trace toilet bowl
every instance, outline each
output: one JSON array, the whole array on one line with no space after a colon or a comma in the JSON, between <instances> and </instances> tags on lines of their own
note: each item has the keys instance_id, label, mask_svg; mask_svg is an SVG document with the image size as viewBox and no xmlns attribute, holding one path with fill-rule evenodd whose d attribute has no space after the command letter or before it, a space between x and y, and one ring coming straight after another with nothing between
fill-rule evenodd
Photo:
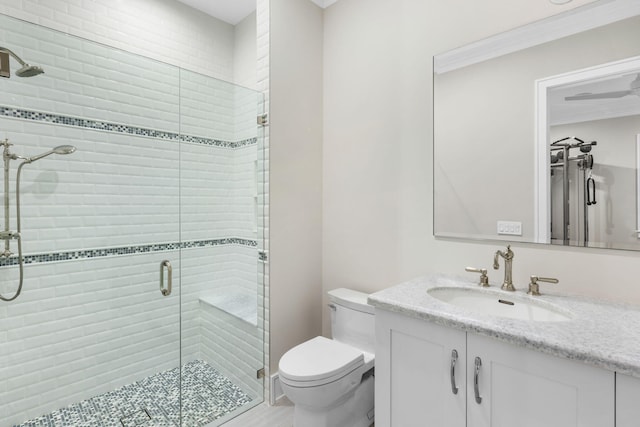
<instances>
[{"instance_id":1,"label":"toilet bowl","mask_svg":"<svg viewBox=\"0 0 640 427\"><path fill-rule=\"evenodd\" d=\"M375 339L373 307L366 304L366 294L346 289L337 289L329 292L332 321L332 334L334 338L316 337L293 348L283 355L279 363L279 375L284 393L294 404L294 427L369 427L374 421L374 350Z\"/></svg>"}]
</instances>

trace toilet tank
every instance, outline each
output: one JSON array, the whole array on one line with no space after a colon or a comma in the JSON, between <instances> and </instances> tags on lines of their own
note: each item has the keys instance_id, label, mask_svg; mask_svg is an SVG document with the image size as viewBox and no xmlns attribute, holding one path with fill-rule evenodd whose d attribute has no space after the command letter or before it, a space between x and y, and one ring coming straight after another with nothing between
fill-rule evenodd
<instances>
[{"instance_id":1,"label":"toilet tank","mask_svg":"<svg viewBox=\"0 0 640 427\"><path fill-rule=\"evenodd\" d=\"M375 341L375 326L374 307L366 303L368 294L345 288L338 288L328 292L329 301L329 305L331 312L331 324L332 338L339 342L345 343L369 353L374 353Z\"/></svg>"}]
</instances>

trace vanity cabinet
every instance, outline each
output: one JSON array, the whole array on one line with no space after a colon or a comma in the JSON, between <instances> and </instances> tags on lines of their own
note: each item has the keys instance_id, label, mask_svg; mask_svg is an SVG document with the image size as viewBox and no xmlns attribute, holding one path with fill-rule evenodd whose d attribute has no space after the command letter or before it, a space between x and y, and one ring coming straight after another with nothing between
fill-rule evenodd
<instances>
[{"instance_id":1,"label":"vanity cabinet","mask_svg":"<svg viewBox=\"0 0 640 427\"><path fill-rule=\"evenodd\" d=\"M376 310L376 389L375 396L376 426L415 427L433 426L442 427L464 427L466 422L466 333L380 310ZM452 367L452 353L455 349L457 356ZM457 393L453 392L452 387L457 387Z\"/></svg>"},{"instance_id":2,"label":"vanity cabinet","mask_svg":"<svg viewBox=\"0 0 640 427\"><path fill-rule=\"evenodd\" d=\"M467 427L506 427L510 426L527 427L564 427L568 426L595 427L614 426L615 418L615 373L581 363L552 356L485 337L467 333L467 403ZM476 376L476 359L480 361ZM478 383L477 392L475 386L476 378Z\"/></svg>"},{"instance_id":3,"label":"vanity cabinet","mask_svg":"<svg viewBox=\"0 0 640 427\"><path fill-rule=\"evenodd\" d=\"M564 427L568 426L595 427L614 427L615 374L583 363L555 357L485 337L378 309L376 315L376 426L381 427L410 427L414 426L461 427ZM458 354L452 369L452 350Z\"/></svg>"},{"instance_id":4,"label":"vanity cabinet","mask_svg":"<svg viewBox=\"0 0 640 427\"><path fill-rule=\"evenodd\" d=\"M637 427L640 423L640 379L626 375L616 374L616 427Z\"/></svg>"}]
</instances>

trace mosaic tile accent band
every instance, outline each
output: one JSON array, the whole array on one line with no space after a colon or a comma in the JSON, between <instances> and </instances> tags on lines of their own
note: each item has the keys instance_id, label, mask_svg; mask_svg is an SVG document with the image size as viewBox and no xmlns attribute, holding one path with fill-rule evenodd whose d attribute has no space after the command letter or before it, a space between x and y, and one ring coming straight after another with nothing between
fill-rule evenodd
<instances>
[{"instance_id":1,"label":"mosaic tile accent band","mask_svg":"<svg viewBox=\"0 0 640 427\"><path fill-rule=\"evenodd\" d=\"M167 140L185 142L234 149L258 143L256 137L238 141L227 141L196 136L186 135L178 133L132 126L110 122L99 121L69 116L16 108L5 106L0 106L0 116L41 122L106 131Z\"/></svg>"},{"instance_id":2,"label":"mosaic tile accent band","mask_svg":"<svg viewBox=\"0 0 640 427\"><path fill-rule=\"evenodd\" d=\"M204 361L196 360L183 365L181 374L179 367L152 376L101 395L77 403L25 422L13 427L131 427L135 426L148 427L196 427L205 425L251 402L253 400L237 386Z\"/></svg>"},{"instance_id":3,"label":"mosaic tile accent band","mask_svg":"<svg viewBox=\"0 0 640 427\"><path fill-rule=\"evenodd\" d=\"M92 249L41 254L29 255L24 255L24 265L31 264L74 260L113 256L129 255L176 250L180 249L199 248L211 246L234 245L239 245L253 247L257 247L257 241L249 239L235 238L227 238L202 240L182 242L164 243L97 249ZM18 265L18 257L14 255L8 258L0 258L0 267L11 266Z\"/></svg>"}]
</instances>

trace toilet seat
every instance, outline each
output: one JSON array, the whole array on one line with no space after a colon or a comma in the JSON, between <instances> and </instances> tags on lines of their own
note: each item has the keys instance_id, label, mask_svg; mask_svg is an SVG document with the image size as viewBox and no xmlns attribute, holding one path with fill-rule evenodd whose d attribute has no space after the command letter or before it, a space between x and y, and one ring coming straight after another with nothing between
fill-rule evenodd
<instances>
[{"instance_id":1,"label":"toilet seat","mask_svg":"<svg viewBox=\"0 0 640 427\"><path fill-rule=\"evenodd\" d=\"M351 346L320 336L303 343L293 348L283 355L279 363L279 372L282 381L292 386L299 387L314 387L336 381L361 366L365 363L363 352Z\"/></svg>"}]
</instances>

